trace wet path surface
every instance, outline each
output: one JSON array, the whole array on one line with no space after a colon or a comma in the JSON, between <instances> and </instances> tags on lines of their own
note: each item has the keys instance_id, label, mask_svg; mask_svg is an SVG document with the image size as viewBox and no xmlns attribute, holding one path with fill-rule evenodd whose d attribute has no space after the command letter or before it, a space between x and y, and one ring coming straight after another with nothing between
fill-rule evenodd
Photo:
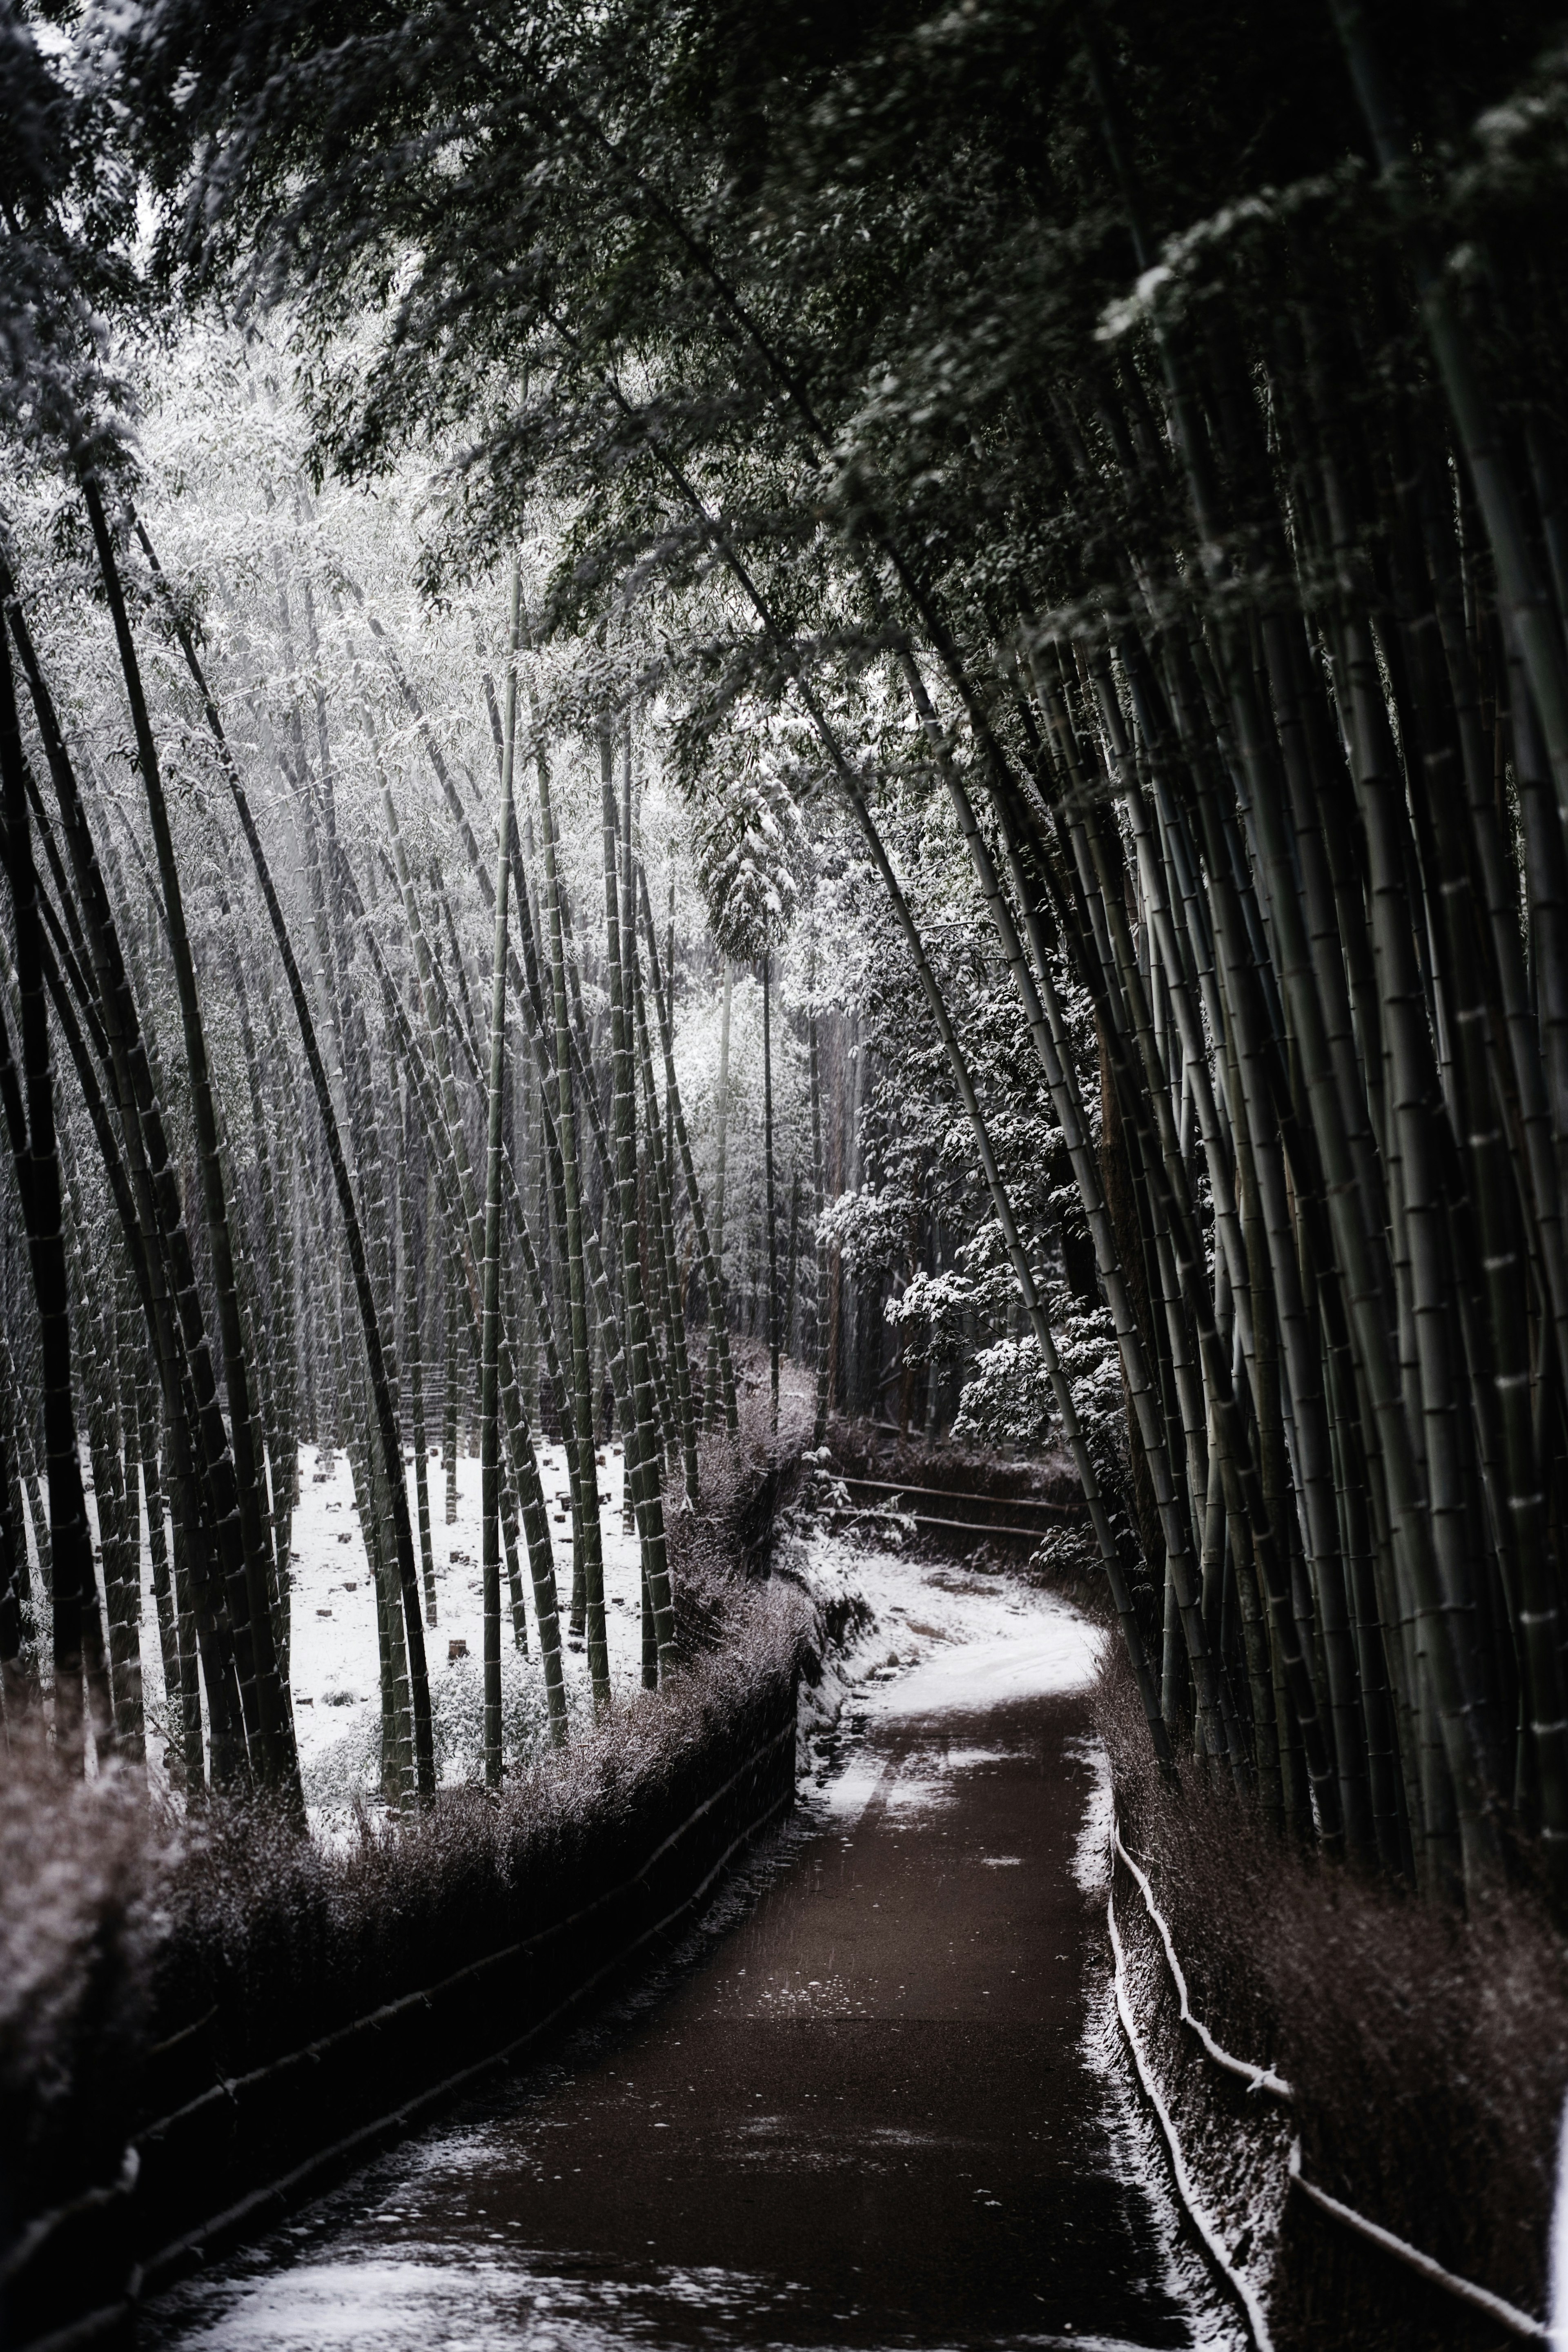
<instances>
[{"instance_id":1,"label":"wet path surface","mask_svg":"<svg viewBox=\"0 0 1568 2352\"><path fill-rule=\"evenodd\" d=\"M1008 1642L934 1640L921 1665L850 1706L858 1721L843 1767L812 1792L762 1895L650 2011L584 2040L552 2072L507 2088L348 2185L255 2254L182 2287L146 2315L142 2342L293 2352L319 2347L579 2352L607 2346L943 2347L1034 2344L1177 2347L1192 2339L1169 2291L1154 2216L1117 2160L1082 2047L1086 1966L1103 1923L1071 1867L1089 1790L1082 1633L1060 1612L1029 1602ZM931 1576L909 1599L936 1616ZM963 1593L946 1579L947 1629Z\"/></svg>"}]
</instances>

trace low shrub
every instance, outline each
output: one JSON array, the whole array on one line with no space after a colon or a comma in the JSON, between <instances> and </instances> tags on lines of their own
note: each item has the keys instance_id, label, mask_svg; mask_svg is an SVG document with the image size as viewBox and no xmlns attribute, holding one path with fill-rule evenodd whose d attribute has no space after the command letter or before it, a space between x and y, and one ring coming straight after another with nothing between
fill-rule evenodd
<instances>
[{"instance_id":1,"label":"low shrub","mask_svg":"<svg viewBox=\"0 0 1568 2352\"><path fill-rule=\"evenodd\" d=\"M272 1808L249 1804L213 1809L159 1888L163 1927L151 1955L153 2039L165 2039L215 2009L219 2021L218 2071L234 2074L438 1978L457 1963L531 1932L531 1884L558 1888L594 1832L597 1851L617 1822L664 1799L672 1813L700 1801L721 1732L743 1748L753 1718L766 1713L795 1675L800 1613L781 1592L765 1587L735 1598L723 1612L723 1639L660 1690L618 1705L559 1754L547 1752L510 1778L496 1796L477 1786L444 1791L429 1814L400 1823L360 1815L357 1835L333 1848L295 1836Z\"/></svg>"},{"instance_id":2,"label":"low shrub","mask_svg":"<svg viewBox=\"0 0 1568 2352\"><path fill-rule=\"evenodd\" d=\"M1270 1832L1232 1788L1187 1764L1177 1788L1163 1783L1151 1756L1130 1671L1119 1651L1109 1652L1097 1702L1125 1844L1148 1868L1189 1982L1193 2009L1236 2055L1274 2065L1294 2085L1305 2177L1458 2274L1538 2315L1544 2313L1560 2117L1568 2084L1568 1949L1530 1891L1501 1886L1471 1918L1365 1879ZM1492 2345L1499 2330L1290 2195L1275 2263L1273 2324L1278 2342L1323 2351ZM1137 1897L1124 1906L1127 1926L1136 1927Z\"/></svg>"},{"instance_id":3,"label":"low shrub","mask_svg":"<svg viewBox=\"0 0 1568 2352\"><path fill-rule=\"evenodd\" d=\"M153 1957L169 1927L162 1899L181 1858L172 1827L151 1810L142 1776L118 1767L89 1781L64 1772L43 1738L13 1716L5 1753L5 1801L0 1810L0 2237L18 2210L49 2205L79 2177L81 2166L111 2168L118 2160L130 2084L149 2021Z\"/></svg>"}]
</instances>

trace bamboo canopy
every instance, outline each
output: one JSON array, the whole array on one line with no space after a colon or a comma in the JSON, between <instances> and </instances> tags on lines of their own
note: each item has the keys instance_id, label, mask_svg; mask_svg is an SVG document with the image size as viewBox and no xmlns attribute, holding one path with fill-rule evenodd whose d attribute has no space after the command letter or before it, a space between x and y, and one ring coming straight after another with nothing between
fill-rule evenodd
<instances>
[{"instance_id":1,"label":"bamboo canopy","mask_svg":"<svg viewBox=\"0 0 1568 2352\"><path fill-rule=\"evenodd\" d=\"M762 992L763 1198L749 1257L774 1414L800 1303L819 1394L816 1435L865 1346L835 1197L856 1195L863 1065L835 1032L825 1114L816 981L799 1018L810 1139L775 1160L776 970L824 876L850 872L902 1011L888 1066L949 1126L966 1213L1005 1286L1009 1362L1032 1380L1070 1457L1156 1752L1172 1770L1223 1775L1271 1822L1357 1866L1475 1900L1511 1869L1568 1895L1568 539L1561 303L1563 52L1525 5L1444 23L1354 5L1293 13L979 4L764 29L725 11L540 8L525 39L474 7L372 7L340 24L280 4L221 25L176 0L106 34L102 68L162 205L161 286L290 306L317 468L384 476L424 435L442 441L444 503L421 558L436 600L487 582L531 533L531 601L501 697L487 677L500 826L432 721L404 652L352 580L333 614L493 926L488 1035L470 1003L453 886L384 787L386 872L346 855L333 813L334 711L295 704L275 756L299 816L303 924L283 913L174 592L163 626L183 645L286 969L350 1281L320 1319L384 1583L389 1725L399 1774L431 1788L420 1562L401 1470L394 1289L416 1277L441 1299L447 1444L461 1362L479 1367L486 1445L488 1595L527 1542L545 1672L560 1653L527 1391L560 1416L575 1540L568 1633L608 1700L595 1444L601 1371L627 1446L651 1680L674 1662L664 1479L694 1502L700 1432L737 1426L727 1172L733 972L754 964ZM180 1502L159 1627L216 1770L292 1786L277 1469L301 1412L247 1326L288 1286L282 1218L239 1250L137 635L154 607L126 603L132 483L114 451L74 426L52 434L108 600L180 1013L197 1178L189 1210L171 1171L126 939L67 728L9 571L1 673L16 1043L0 1066L36 1279L58 1674L133 1712L127 1615L111 1597L105 1639L73 1492L61 1181L47 1094L47 992L125 1236L164 1478ZM674 1046L674 943L639 864L633 720L656 729L690 810L697 870L724 967L716 1163L709 1202ZM558 743L594 745L591 826L603 847L574 905ZM909 1212L932 1263L891 1307L911 1330L939 1292L973 1316L932 1199ZM75 270L65 213L46 192L11 240L46 289ZM380 1169L388 1085L419 1185ZM106 1390L96 1444L110 1494L127 1460ZM551 648L582 662L553 711L539 699ZM310 589L279 593L284 634L315 639ZM61 402L111 405L85 349ZM1115 1407L1085 1374L1087 1331L1115 1368ZM374 919L388 886L405 938L390 959ZM258 1181L283 1189L258 1112Z\"/></svg>"}]
</instances>

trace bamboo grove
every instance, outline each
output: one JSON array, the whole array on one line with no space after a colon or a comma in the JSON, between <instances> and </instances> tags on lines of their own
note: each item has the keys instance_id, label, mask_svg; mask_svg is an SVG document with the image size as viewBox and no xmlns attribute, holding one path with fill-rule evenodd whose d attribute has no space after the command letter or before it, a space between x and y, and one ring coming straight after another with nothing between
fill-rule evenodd
<instances>
[{"instance_id":1,"label":"bamboo grove","mask_svg":"<svg viewBox=\"0 0 1568 2352\"><path fill-rule=\"evenodd\" d=\"M420 572L433 609L539 555L485 691L499 811L481 829L405 667L363 607L424 793L448 822L493 928L488 1023L407 856L390 792L377 855L357 876L333 837L330 743L284 730L274 748L302 813L315 945L309 982L283 959L310 1068L293 1131L332 1167L314 1198L352 1267L340 1317L345 1387L381 1549L392 1672L419 1748L419 1563L401 1502L391 1270L416 1258L440 1203L487 1407L487 1576L499 1590L509 1492L528 1548L542 1641L554 1600L540 1578L527 1445L534 1331L580 1465L602 1358L637 1471L650 1674L668 1650L658 1473L690 1490L696 1424L731 1403L722 1302L723 1170L706 1202L683 1134L668 1024L673 960L637 858L634 740L647 714L686 793L720 948L769 963L814 858L854 871L885 1014L879 1050L910 1122L919 1103L950 1181L917 1217L910 1324L1010 1285L1009 1339L1026 1349L1082 1488L1089 1530L1158 1755L1230 1780L1268 1818L1356 1864L1445 1895L1568 1868L1568 542L1563 540L1563 311L1549 245L1563 194L1563 53L1531 8L1263 10L985 5L861 12L275 5L211 18L187 0L87 22L79 43L84 121L107 94L162 222L153 282L197 308L288 319L320 475L372 483L437 450ZM167 1178L107 879L23 629L12 633L27 705L7 735L17 1078L13 1129L47 1170L50 1021L78 1024L81 1094L141 1236L194 1640L226 1642L221 1736L260 1759L277 1730L268 1569L245 1323L272 1281L222 1241L227 1197L215 1122L202 1106L200 1009L182 966L175 863L160 846L155 743L139 710L119 549L79 435L76 467L114 623L184 1045L195 1192ZM605 1018L596 1040L573 948L587 902L562 887L549 726L527 705L531 658L595 648L621 680L573 708L577 741L596 746L604 835L593 917ZM64 1432L68 1330L57 1205L47 1172L33 1192L41 1392ZM267 896L247 788L174 600L187 686ZM667 1251L683 1181L710 1341L693 1345ZM572 1606L594 1657L593 1478L572 1480L583 1523ZM766 1150L766 1296L776 1389L782 1298L777 1179ZM871 1186L836 1145L828 1181L818 1103L807 1205ZM815 1354L825 1362L836 1243L853 1221L818 1219ZM43 196L26 215L43 280L70 265ZM75 1503L63 1497L68 1596L89 1581ZM47 768L56 797L47 831L23 771ZM395 958L377 940L380 899L395 909Z\"/></svg>"},{"instance_id":2,"label":"bamboo grove","mask_svg":"<svg viewBox=\"0 0 1568 2352\"><path fill-rule=\"evenodd\" d=\"M643 1566L642 1683L655 1689L678 1660L665 1512L698 1507L701 1440L732 1445L740 1419L730 1318L761 1337L776 1426L781 1356L826 1360L816 1255L798 1244L821 1206L822 1163L797 1160L785 1256L766 1115L769 1226L736 1249L733 1150L730 1261L752 1280L726 1300L723 1179L730 1108L720 1092L717 1197L710 1223L678 1074L676 982L693 954L723 1010L763 992L714 946L689 882L689 948L643 863L645 740L632 703L596 680L574 732L533 655L517 566L437 689L468 697L460 728L435 722L385 620L315 523L309 488L284 466L263 485L274 532L227 593L223 677L123 481L52 480L7 534L0 705L9 897L0 1070L7 1136L3 1692L12 1730L47 1696L55 1745L79 1759L142 1754L142 1560L150 1564L166 1763L176 1787L271 1790L301 1812L289 1676L293 1537L303 1445L345 1446L377 1598L384 1793L395 1806L427 1802L437 1780L430 1700L435 1539L455 1515L458 1461L477 1433L483 1473L484 1773L502 1775L501 1645L531 1654L550 1738L570 1736L570 1654L582 1654L592 1709L609 1705L599 1466L616 1435ZM83 525L77 563L48 567L49 520ZM564 1447L569 1492L547 1496L539 1463L543 1434ZM570 1588L559 1591L552 1528L570 1515ZM442 748L454 732L485 773Z\"/></svg>"}]
</instances>

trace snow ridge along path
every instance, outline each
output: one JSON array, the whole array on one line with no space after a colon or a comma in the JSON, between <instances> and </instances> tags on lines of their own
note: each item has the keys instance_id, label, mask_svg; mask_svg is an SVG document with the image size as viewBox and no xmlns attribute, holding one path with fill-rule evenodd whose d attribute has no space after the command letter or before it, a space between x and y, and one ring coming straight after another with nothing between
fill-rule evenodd
<instances>
[{"instance_id":1,"label":"snow ridge along path","mask_svg":"<svg viewBox=\"0 0 1568 2352\"><path fill-rule=\"evenodd\" d=\"M640 2001L578 2036L559 2063L512 2084L348 2185L253 2254L180 2287L148 2314L142 2340L158 2347L289 2352L342 2343L363 2352L597 2352L616 2346L889 2348L1230 2346L1238 2339L1184 2241L1105 2018L1103 1916L1079 1864L1088 1820L1100 1802L1086 1696L1103 1636L1062 1602L1005 1577L910 1561L820 1535L796 1544L795 1564L820 1591L859 1595L872 1622L818 1697L811 1767L797 1815Z\"/></svg>"}]
</instances>

